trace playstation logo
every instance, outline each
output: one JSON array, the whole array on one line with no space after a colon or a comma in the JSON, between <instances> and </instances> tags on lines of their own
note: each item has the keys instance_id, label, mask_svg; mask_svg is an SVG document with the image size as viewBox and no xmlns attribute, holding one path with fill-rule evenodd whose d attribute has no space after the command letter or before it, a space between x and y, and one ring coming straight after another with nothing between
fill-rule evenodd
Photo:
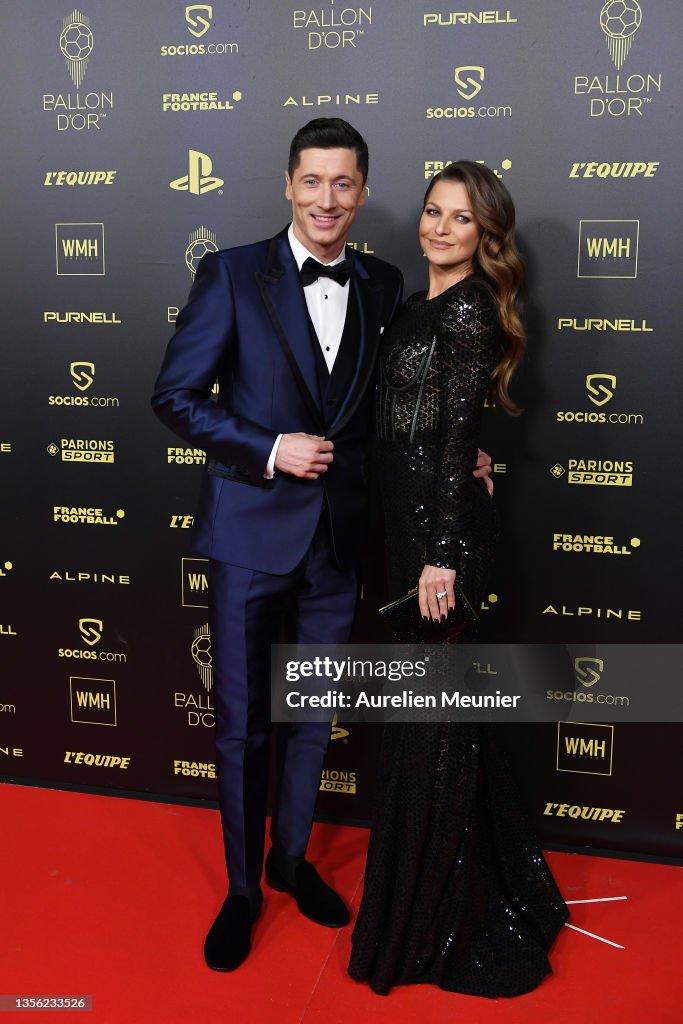
<instances>
[{"instance_id":1,"label":"playstation logo","mask_svg":"<svg viewBox=\"0 0 683 1024\"><path fill-rule=\"evenodd\" d=\"M187 191L194 195L199 196L218 188L224 184L224 180L211 175L212 167L212 161L208 155L194 150L189 150L189 174L168 183L172 189L180 191Z\"/></svg>"}]
</instances>

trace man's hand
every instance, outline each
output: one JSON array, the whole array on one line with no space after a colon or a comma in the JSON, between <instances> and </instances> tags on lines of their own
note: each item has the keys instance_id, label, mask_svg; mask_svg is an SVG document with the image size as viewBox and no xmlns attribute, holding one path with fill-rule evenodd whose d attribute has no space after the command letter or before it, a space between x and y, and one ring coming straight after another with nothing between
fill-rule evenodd
<instances>
[{"instance_id":1,"label":"man's hand","mask_svg":"<svg viewBox=\"0 0 683 1024\"><path fill-rule=\"evenodd\" d=\"M333 461L333 443L321 437L300 432L282 435L278 448L274 465L277 470L300 478L313 480L318 478L320 474L326 472L329 464Z\"/></svg>"},{"instance_id":2,"label":"man's hand","mask_svg":"<svg viewBox=\"0 0 683 1024\"><path fill-rule=\"evenodd\" d=\"M491 476L491 472L492 462L491 457L480 449L478 449L478 456L476 468L473 472L475 477L484 479L489 495L493 495L494 485Z\"/></svg>"}]
</instances>

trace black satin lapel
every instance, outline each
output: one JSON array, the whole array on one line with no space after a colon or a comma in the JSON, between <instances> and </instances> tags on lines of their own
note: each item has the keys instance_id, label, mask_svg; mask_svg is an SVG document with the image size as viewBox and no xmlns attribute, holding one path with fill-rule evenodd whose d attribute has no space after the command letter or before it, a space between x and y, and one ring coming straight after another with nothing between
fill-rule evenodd
<instances>
[{"instance_id":1,"label":"black satin lapel","mask_svg":"<svg viewBox=\"0 0 683 1024\"><path fill-rule=\"evenodd\" d=\"M348 398L340 411L339 416L325 435L330 438L341 430L355 413L373 377L380 340L381 308L383 289L382 285L374 285L360 270L352 280L352 285L356 290L356 295L360 316L360 337L358 369L349 392Z\"/></svg>"},{"instance_id":2,"label":"black satin lapel","mask_svg":"<svg viewBox=\"0 0 683 1024\"><path fill-rule=\"evenodd\" d=\"M314 396L317 390L317 382L314 356L311 346L305 300L299 279L296 263L291 253L286 237L278 236L271 244L266 273L257 272L255 276L259 290L269 315L275 332L307 408L323 433L321 413Z\"/></svg>"}]
</instances>

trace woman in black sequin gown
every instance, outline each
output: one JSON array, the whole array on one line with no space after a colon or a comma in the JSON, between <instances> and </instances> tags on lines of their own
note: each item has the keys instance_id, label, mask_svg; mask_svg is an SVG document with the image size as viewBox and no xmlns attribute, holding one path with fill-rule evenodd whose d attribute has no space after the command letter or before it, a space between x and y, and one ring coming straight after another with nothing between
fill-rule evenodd
<instances>
[{"instance_id":1,"label":"woman in black sequin gown","mask_svg":"<svg viewBox=\"0 0 683 1024\"><path fill-rule=\"evenodd\" d=\"M382 342L379 390L377 460L385 514L390 601L403 595L419 582L420 609L436 619L454 605L455 574L473 606L478 607L485 593L498 533L494 505L485 484L472 476L483 405L488 393L509 412L516 412L506 388L525 342L515 303L523 269L512 240L515 210L506 189L489 169L461 160L431 179L420 224L420 241L429 262L429 291L412 296ZM462 723L405 723L386 727L381 758L377 821L371 834L363 898L355 927L349 974L384 995L396 984L432 982L447 990L490 997L519 995L536 987L550 969L547 952L568 913L527 822L508 766L490 725Z\"/></svg>"}]
</instances>

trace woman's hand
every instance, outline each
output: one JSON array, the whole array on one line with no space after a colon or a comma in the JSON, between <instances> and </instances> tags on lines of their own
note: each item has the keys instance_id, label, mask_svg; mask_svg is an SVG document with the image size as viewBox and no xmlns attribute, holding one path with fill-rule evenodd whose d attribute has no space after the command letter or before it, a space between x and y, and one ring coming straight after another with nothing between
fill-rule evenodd
<instances>
[{"instance_id":1,"label":"woman's hand","mask_svg":"<svg viewBox=\"0 0 683 1024\"><path fill-rule=\"evenodd\" d=\"M480 449L478 449L478 454L477 463L473 473L476 478L483 478L490 497L493 495L494 485L491 475L492 467L492 462L491 457Z\"/></svg>"},{"instance_id":2,"label":"woman's hand","mask_svg":"<svg viewBox=\"0 0 683 1024\"><path fill-rule=\"evenodd\" d=\"M422 616L437 621L447 616L448 610L455 607L455 601L454 584L456 576L456 570L425 565L420 578L418 588L419 605ZM443 597L438 597L439 593Z\"/></svg>"}]
</instances>

